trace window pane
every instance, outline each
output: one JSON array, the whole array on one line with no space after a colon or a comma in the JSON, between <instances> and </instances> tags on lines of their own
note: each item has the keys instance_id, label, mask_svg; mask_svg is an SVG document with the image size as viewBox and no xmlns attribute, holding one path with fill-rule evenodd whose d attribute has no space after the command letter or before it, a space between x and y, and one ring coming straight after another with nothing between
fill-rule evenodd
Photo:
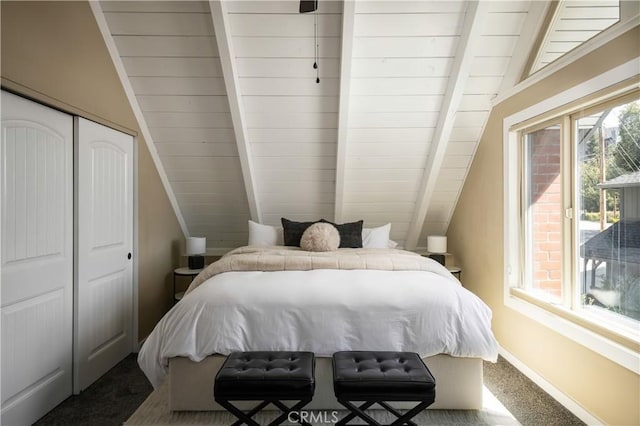
<instances>
[{"instance_id":1,"label":"window pane","mask_svg":"<svg viewBox=\"0 0 640 426\"><path fill-rule=\"evenodd\" d=\"M598 313L606 314L614 318L640 320L640 103L636 101L614 108L604 110L596 114L577 120L577 162L578 202L580 214L578 240L579 250L577 250L580 275L579 297L583 307Z\"/></svg>"},{"instance_id":2,"label":"window pane","mask_svg":"<svg viewBox=\"0 0 640 426\"><path fill-rule=\"evenodd\" d=\"M526 204L527 208L526 233L527 246L526 250L527 266L527 276L528 289L540 295L544 295L554 301L560 301L562 297L561 270L562 235L561 231L562 221L561 186L560 125L556 125L526 134L527 156L527 194Z\"/></svg>"}]
</instances>

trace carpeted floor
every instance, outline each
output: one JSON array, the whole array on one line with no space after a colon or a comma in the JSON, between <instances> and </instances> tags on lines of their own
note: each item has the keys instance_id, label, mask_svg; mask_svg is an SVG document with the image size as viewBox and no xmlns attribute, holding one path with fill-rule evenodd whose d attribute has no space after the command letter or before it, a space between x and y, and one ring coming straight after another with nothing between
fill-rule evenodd
<instances>
[{"instance_id":1,"label":"carpeted floor","mask_svg":"<svg viewBox=\"0 0 640 426\"><path fill-rule=\"evenodd\" d=\"M483 368L484 384L508 410L524 425L559 425L566 426L583 425L584 423L530 380L503 358L500 356L497 363L484 362Z\"/></svg>"},{"instance_id":2,"label":"carpeted floor","mask_svg":"<svg viewBox=\"0 0 640 426\"><path fill-rule=\"evenodd\" d=\"M168 387L165 382L158 390L154 391L127 421L125 426L145 426L150 424L160 426L226 426L234 423L235 419L231 414L223 411L203 412L171 412L168 407L167 398ZM520 424L506 408L485 387L483 397L483 408L479 410L425 410L411 419L418 425L492 425L519 426ZM313 410L308 412L309 423L314 426L324 426L333 424L348 414L347 410ZM383 425L390 424L397 418L392 414L382 409L366 410L367 414ZM257 413L253 419L262 425L270 424L280 413L274 410ZM285 420L282 426L292 426L296 424ZM353 424L364 424L361 420L353 420Z\"/></svg>"},{"instance_id":3,"label":"carpeted floor","mask_svg":"<svg viewBox=\"0 0 640 426\"><path fill-rule=\"evenodd\" d=\"M151 393L152 389L137 365L135 355L132 354L120 363L80 395L70 397L36 423L37 426L50 425L121 425L129 418ZM498 364L484 363L484 378L486 387L522 425L554 425L563 426L582 425L583 423L503 359L500 357Z\"/></svg>"},{"instance_id":4,"label":"carpeted floor","mask_svg":"<svg viewBox=\"0 0 640 426\"><path fill-rule=\"evenodd\" d=\"M136 363L137 354L131 354L79 395L71 396L38 421L35 425L50 426L93 425L97 426L108 425L122 425L154 390Z\"/></svg>"}]
</instances>

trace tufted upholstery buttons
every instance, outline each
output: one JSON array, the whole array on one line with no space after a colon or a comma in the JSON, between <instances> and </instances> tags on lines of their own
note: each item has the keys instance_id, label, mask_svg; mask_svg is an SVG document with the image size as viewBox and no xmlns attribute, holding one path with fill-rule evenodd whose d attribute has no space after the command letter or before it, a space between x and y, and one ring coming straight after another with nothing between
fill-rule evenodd
<instances>
[{"instance_id":1,"label":"tufted upholstery buttons","mask_svg":"<svg viewBox=\"0 0 640 426\"><path fill-rule=\"evenodd\" d=\"M351 351L333 353L333 366L334 390L337 400L351 412L340 420L336 425L348 425L354 417L359 417L372 426L381 426L362 411L376 403L398 417L391 425L416 425L410 419L430 405L435 401L435 380L418 354L407 352L388 352ZM401 413L387 403L389 401L414 401L418 404L405 413ZM361 405L355 406L354 401L360 401Z\"/></svg>"},{"instance_id":2,"label":"tufted upholstery buttons","mask_svg":"<svg viewBox=\"0 0 640 426\"><path fill-rule=\"evenodd\" d=\"M265 352L235 352L228 356L216 377L214 394L222 393L229 399L236 398L244 400L255 400L264 398L265 394L278 398L283 399L281 395L294 394L296 398L301 398L300 395L312 395L315 388L314 373L314 356L312 352Z\"/></svg>"},{"instance_id":3,"label":"tufted upholstery buttons","mask_svg":"<svg viewBox=\"0 0 640 426\"><path fill-rule=\"evenodd\" d=\"M421 399L427 394L435 394L435 380L428 369L416 353L398 352L346 351L334 353L333 358L334 388L337 396L360 394L372 394L389 395L389 400L396 400L405 401ZM351 397L347 399L358 400Z\"/></svg>"},{"instance_id":4,"label":"tufted upholstery buttons","mask_svg":"<svg viewBox=\"0 0 640 426\"><path fill-rule=\"evenodd\" d=\"M315 388L315 360L313 352L264 352L236 352L229 355L216 376L214 387L214 397L216 401L240 420L233 424L259 425L251 417L266 407L272 405L283 413L269 424L278 425L286 421L290 413L298 412L312 400ZM252 410L245 412L237 408L231 401L262 401ZM312 426L300 417L299 424L307 426ZM282 400L293 401L299 401L291 405L283 404Z\"/></svg>"}]
</instances>

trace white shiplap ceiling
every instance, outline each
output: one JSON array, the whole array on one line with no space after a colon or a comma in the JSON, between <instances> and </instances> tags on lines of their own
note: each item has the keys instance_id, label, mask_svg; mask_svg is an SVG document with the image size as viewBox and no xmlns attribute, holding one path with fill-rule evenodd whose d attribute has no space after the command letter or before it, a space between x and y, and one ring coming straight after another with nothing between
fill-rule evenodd
<instances>
[{"instance_id":1,"label":"white shiplap ceiling","mask_svg":"<svg viewBox=\"0 0 640 426\"><path fill-rule=\"evenodd\" d=\"M247 244L247 219L278 225L281 216L296 220L334 219L339 222L364 219L366 228L392 223L392 238L409 248L424 246L427 234L445 234L495 96L518 82L548 4L540 2L386 1L333 2L320 0L317 14L320 84L314 82L314 14L298 14L298 1L167 2L163 1L102 2L95 12L108 45L116 46L111 55L133 90L132 103L139 108L167 178L187 235L206 235L210 250L222 250Z\"/></svg>"},{"instance_id":2,"label":"white shiplap ceiling","mask_svg":"<svg viewBox=\"0 0 640 426\"><path fill-rule=\"evenodd\" d=\"M532 73L542 68L617 22L620 18L620 0L573 0L558 3L546 34L531 69Z\"/></svg>"}]
</instances>

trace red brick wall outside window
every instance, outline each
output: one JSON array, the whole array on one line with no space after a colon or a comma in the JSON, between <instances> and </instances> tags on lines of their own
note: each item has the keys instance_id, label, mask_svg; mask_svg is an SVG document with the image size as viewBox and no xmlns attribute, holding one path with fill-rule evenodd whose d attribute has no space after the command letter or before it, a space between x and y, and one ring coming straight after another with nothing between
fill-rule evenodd
<instances>
[{"instance_id":1,"label":"red brick wall outside window","mask_svg":"<svg viewBox=\"0 0 640 426\"><path fill-rule=\"evenodd\" d=\"M562 216L560 167L561 163L560 156L560 126L553 126L527 134L528 155L527 157L529 174L527 181L529 194L529 203L528 234L532 238L528 241L530 257L532 261L531 278L532 288L543 292L559 300L562 296L561 277L561 253L562 247L561 226Z\"/></svg>"}]
</instances>

